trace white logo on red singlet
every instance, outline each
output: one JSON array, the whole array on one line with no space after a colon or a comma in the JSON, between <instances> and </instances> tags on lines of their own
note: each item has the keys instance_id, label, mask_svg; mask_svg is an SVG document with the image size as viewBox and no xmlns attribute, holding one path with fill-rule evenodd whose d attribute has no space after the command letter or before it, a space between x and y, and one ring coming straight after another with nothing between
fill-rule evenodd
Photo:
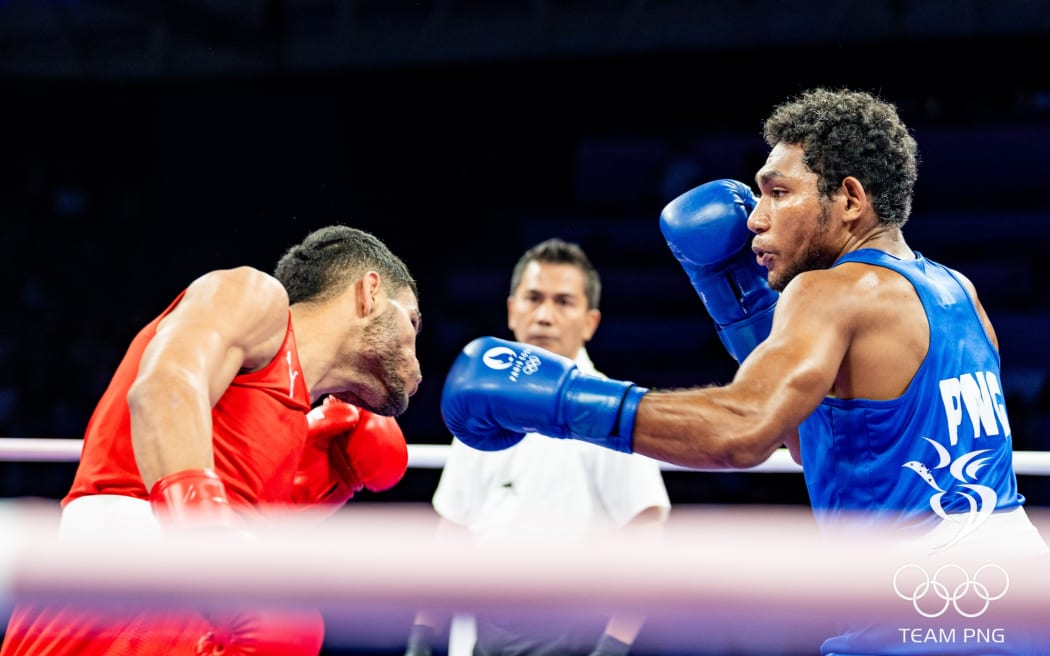
<instances>
[{"instance_id":1,"label":"white logo on red singlet","mask_svg":"<svg viewBox=\"0 0 1050 656\"><path fill-rule=\"evenodd\" d=\"M295 396L294 392L295 382L299 374L300 373L293 368L293 357L290 349L286 351L286 361L288 365L290 385L289 388L289 396L293 398Z\"/></svg>"}]
</instances>

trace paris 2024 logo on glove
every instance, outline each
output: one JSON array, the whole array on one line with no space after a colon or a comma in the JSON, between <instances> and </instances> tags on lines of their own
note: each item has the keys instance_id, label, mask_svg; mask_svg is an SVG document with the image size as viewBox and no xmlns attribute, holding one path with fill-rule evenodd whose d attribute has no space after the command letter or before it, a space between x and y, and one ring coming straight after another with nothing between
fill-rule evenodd
<instances>
[{"instance_id":1,"label":"paris 2024 logo on glove","mask_svg":"<svg viewBox=\"0 0 1050 656\"><path fill-rule=\"evenodd\" d=\"M489 368L497 371L510 369L509 380L516 381L522 375L530 375L538 371L541 361L540 357L527 350L518 353L506 346L495 346L485 351L482 357L484 364Z\"/></svg>"}]
</instances>

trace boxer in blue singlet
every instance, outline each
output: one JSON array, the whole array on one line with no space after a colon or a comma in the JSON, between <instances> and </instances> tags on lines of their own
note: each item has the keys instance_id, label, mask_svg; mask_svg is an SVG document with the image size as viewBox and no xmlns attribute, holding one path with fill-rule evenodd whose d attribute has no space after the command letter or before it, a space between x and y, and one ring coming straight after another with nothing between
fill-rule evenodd
<instances>
[{"instance_id":1,"label":"boxer in blue singlet","mask_svg":"<svg viewBox=\"0 0 1050 656\"><path fill-rule=\"evenodd\" d=\"M758 197L742 182L718 179L686 192L665 207L659 220L665 239L710 313L723 344L741 365L729 385L653 391L629 381L593 379L565 358L518 343L484 337L468 343L446 376L441 408L447 427L464 443L485 450L502 449L533 431L552 437L581 440L698 469L753 467L784 445L801 465L817 520L826 531L887 538L902 558L878 592L901 604L900 618L842 617L842 632L820 646L824 655L945 654L1039 654L1049 645L1027 623L1012 624L1010 597L1035 584L1050 550L1025 512L1012 463L1011 430L1004 399L996 333L972 283L962 274L928 260L907 245L901 230L910 215L917 170L917 144L892 104L863 91L817 88L776 106L763 127L770 154L755 176ZM770 557L791 560L770 544Z\"/></svg>"}]
</instances>

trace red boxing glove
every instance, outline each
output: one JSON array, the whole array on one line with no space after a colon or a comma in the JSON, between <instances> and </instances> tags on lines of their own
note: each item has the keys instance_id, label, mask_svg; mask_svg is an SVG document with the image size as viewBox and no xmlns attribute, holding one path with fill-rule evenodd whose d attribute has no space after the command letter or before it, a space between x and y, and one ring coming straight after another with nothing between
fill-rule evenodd
<instances>
[{"instance_id":1,"label":"red boxing glove","mask_svg":"<svg viewBox=\"0 0 1050 656\"><path fill-rule=\"evenodd\" d=\"M343 458L347 468L354 473L365 488L373 492L380 492L390 489L402 479L408 468L408 450L406 440L395 418L375 414L362 408L360 423L354 433L338 435L333 441L333 447L338 447L338 453Z\"/></svg>"},{"instance_id":2,"label":"red boxing glove","mask_svg":"<svg viewBox=\"0 0 1050 656\"><path fill-rule=\"evenodd\" d=\"M217 612L207 614L212 628L200 638L195 647L194 656L301 656L317 656L322 648L324 636L324 621L320 612L311 610L273 610L253 609L249 611L229 613Z\"/></svg>"},{"instance_id":3,"label":"red boxing glove","mask_svg":"<svg viewBox=\"0 0 1050 656\"><path fill-rule=\"evenodd\" d=\"M328 395L323 402L308 413L308 437L304 454L294 480L293 499L294 503L342 505L363 487L376 492L392 488L407 472L408 456L407 444L399 426L393 417L380 416Z\"/></svg>"},{"instance_id":4,"label":"red boxing glove","mask_svg":"<svg viewBox=\"0 0 1050 656\"><path fill-rule=\"evenodd\" d=\"M210 469L182 470L163 477L155 482L150 491L149 500L154 513L164 525L182 528L197 528L213 526L233 526L239 523L237 516L230 505L223 483L214 470Z\"/></svg>"}]
</instances>

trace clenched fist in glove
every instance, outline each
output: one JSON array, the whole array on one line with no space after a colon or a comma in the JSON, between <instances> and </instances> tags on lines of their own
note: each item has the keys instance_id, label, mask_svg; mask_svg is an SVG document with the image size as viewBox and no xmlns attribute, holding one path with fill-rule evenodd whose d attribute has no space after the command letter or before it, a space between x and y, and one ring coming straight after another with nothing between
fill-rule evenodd
<instances>
[{"instance_id":1,"label":"clenched fist in glove","mask_svg":"<svg viewBox=\"0 0 1050 656\"><path fill-rule=\"evenodd\" d=\"M308 439L301 462L294 479L293 502L303 504L324 504L336 507L343 504L362 488L375 492L387 490L401 480L407 470L408 452L406 440L395 418L378 415L329 396L307 414L308 428Z\"/></svg>"},{"instance_id":2,"label":"clenched fist in glove","mask_svg":"<svg viewBox=\"0 0 1050 656\"><path fill-rule=\"evenodd\" d=\"M766 270L758 264L751 250L752 233L747 227L748 218L758 202L748 185L734 180L716 180L687 191L666 205L660 216L660 227L670 249L685 271L716 325L717 332L724 345L737 362L742 362L752 350L769 335L772 317L779 294L768 286Z\"/></svg>"},{"instance_id":3,"label":"clenched fist in glove","mask_svg":"<svg viewBox=\"0 0 1050 656\"><path fill-rule=\"evenodd\" d=\"M447 427L460 440L476 449L489 451L505 449L520 441L526 433L535 432L554 438L569 438L590 442L615 450L630 453L632 449L634 420L639 401L650 390L625 381L618 381L582 372L573 360L538 347L491 337L482 337L469 343L454 362L446 378L441 399L441 412Z\"/></svg>"}]
</instances>

